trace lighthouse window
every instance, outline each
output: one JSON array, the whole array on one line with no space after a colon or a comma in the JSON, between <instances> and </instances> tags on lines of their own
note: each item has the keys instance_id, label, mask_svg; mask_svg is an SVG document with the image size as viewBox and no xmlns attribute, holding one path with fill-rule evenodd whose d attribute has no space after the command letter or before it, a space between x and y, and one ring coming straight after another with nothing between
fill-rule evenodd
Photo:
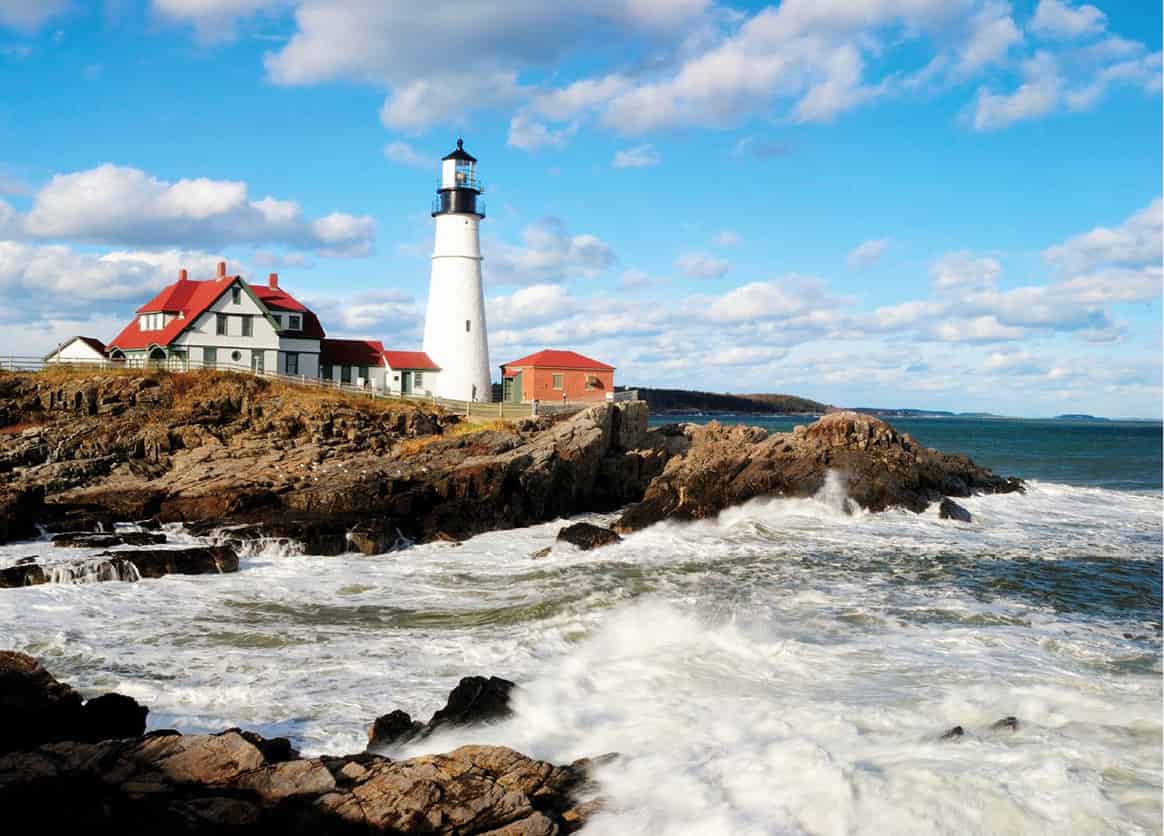
<instances>
[{"instance_id":1,"label":"lighthouse window","mask_svg":"<svg viewBox=\"0 0 1164 836\"><path fill-rule=\"evenodd\" d=\"M471 321L466 319L465 324L465 330L466 332L470 332L471 328Z\"/></svg>"}]
</instances>

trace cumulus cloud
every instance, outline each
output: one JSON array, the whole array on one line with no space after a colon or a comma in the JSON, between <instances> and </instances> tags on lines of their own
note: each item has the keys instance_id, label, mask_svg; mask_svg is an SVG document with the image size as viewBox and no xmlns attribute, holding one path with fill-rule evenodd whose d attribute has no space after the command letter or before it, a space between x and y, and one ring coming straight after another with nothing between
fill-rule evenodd
<instances>
[{"instance_id":1,"label":"cumulus cloud","mask_svg":"<svg viewBox=\"0 0 1164 836\"><path fill-rule=\"evenodd\" d=\"M1146 207L1137 211L1116 227L1097 227L1044 250L1043 255L1048 262L1061 269L1072 272L1086 271L1103 264L1118 265L1135 265L1159 263L1162 252L1162 219L1164 208L1161 198L1157 197Z\"/></svg>"},{"instance_id":2,"label":"cumulus cloud","mask_svg":"<svg viewBox=\"0 0 1164 836\"><path fill-rule=\"evenodd\" d=\"M651 144L644 144L618 151L613 155L612 166L616 168L637 168L654 166L659 164L661 157Z\"/></svg>"},{"instance_id":3,"label":"cumulus cloud","mask_svg":"<svg viewBox=\"0 0 1164 836\"><path fill-rule=\"evenodd\" d=\"M890 245L890 241L888 237L866 240L855 248L847 255L846 262L850 268L859 269L871 266L877 263Z\"/></svg>"},{"instance_id":4,"label":"cumulus cloud","mask_svg":"<svg viewBox=\"0 0 1164 836\"><path fill-rule=\"evenodd\" d=\"M1016 122L1042 116L1052 111L1058 105L1063 82L1055 59L1049 52L1040 52L1023 64L1024 83L1010 93L994 93L984 88L979 90L973 117L974 130L983 131L999 129Z\"/></svg>"},{"instance_id":5,"label":"cumulus cloud","mask_svg":"<svg viewBox=\"0 0 1164 836\"><path fill-rule=\"evenodd\" d=\"M542 284L549 280L578 276L593 277L612 267L617 261L617 256L608 244L593 234L572 234L561 220L550 217L528 226L522 232L522 245L486 243L485 257L490 264L490 281L495 284Z\"/></svg>"},{"instance_id":6,"label":"cumulus cloud","mask_svg":"<svg viewBox=\"0 0 1164 836\"><path fill-rule=\"evenodd\" d=\"M742 237L736 232L732 230L722 230L713 237L712 242L714 246L721 247L735 247L742 244Z\"/></svg>"},{"instance_id":7,"label":"cumulus cloud","mask_svg":"<svg viewBox=\"0 0 1164 836\"><path fill-rule=\"evenodd\" d=\"M296 202L268 197L251 201L245 182L196 178L167 182L136 168L104 164L90 170L56 175L35 195L31 209L17 220L22 236L34 239L68 239L100 244L143 246L189 245L208 246L277 243L334 256L363 255L370 251L375 232L373 219L336 211L320 218L308 217Z\"/></svg>"},{"instance_id":8,"label":"cumulus cloud","mask_svg":"<svg viewBox=\"0 0 1164 836\"><path fill-rule=\"evenodd\" d=\"M731 265L728 261L705 252L691 252L680 255L675 262L675 267L686 277L696 279L720 278L727 274Z\"/></svg>"},{"instance_id":9,"label":"cumulus cloud","mask_svg":"<svg viewBox=\"0 0 1164 836\"><path fill-rule=\"evenodd\" d=\"M1034 16L1029 25L1031 31L1043 37L1071 39L1100 32L1106 28L1106 15L1095 6L1084 4L1077 7L1060 0L1039 0Z\"/></svg>"},{"instance_id":10,"label":"cumulus cloud","mask_svg":"<svg viewBox=\"0 0 1164 836\"><path fill-rule=\"evenodd\" d=\"M933 286L939 291L962 290L982 290L993 286L1002 271L1002 266L995 257L977 257L967 251L958 251L945 254L931 265L931 277Z\"/></svg>"}]
</instances>

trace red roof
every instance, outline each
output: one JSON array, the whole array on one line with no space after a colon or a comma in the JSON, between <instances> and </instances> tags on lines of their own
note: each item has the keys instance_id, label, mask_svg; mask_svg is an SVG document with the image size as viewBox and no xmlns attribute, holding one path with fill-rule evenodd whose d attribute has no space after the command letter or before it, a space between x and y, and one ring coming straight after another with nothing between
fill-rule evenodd
<instances>
[{"instance_id":1,"label":"red roof","mask_svg":"<svg viewBox=\"0 0 1164 836\"><path fill-rule=\"evenodd\" d=\"M614 367L569 350L556 350L546 349L505 364L501 368L522 367L576 369L599 371L613 371Z\"/></svg>"},{"instance_id":2,"label":"red roof","mask_svg":"<svg viewBox=\"0 0 1164 836\"><path fill-rule=\"evenodd\" d=\"M422 370L439 371L440 367L425 353L421 351L407 351L385 350L383 356L390 368L398 370L404 369L411 370Z\"/></svg>"},{"instance_id":3,"label":"red roof","mask_svg":"<svg viewBox=\"0 0 1164 836\"><path fill-rule=\"evenodd\" d=\"M167 346L215 302L236 280L247 286L263 305L279 310L301 312L303 317L301 332L304 337L321 340L325 334L316 315L280 288L273 288L263 285L251 285L243 281L240 276L223 276L212 280L198 281L182 279L169 285L148 302L137 310L137 314L155 312L183 314L159 330L141 331L139 317L135 317L109 344L110 348L129 350L146 349L153 345Z\"/></svg>"},{"instance_id":4,"label":"red roof","mask_svg":"<svg viewBox=\"0 0 1164 836\"><path fill-rule=\"evenodd\" d=\"M384 350L381 341L365 340L333 339L322 339L320 349L320 365L344 365L373 367L382 365Z\"/></svg>"}]
</instances>

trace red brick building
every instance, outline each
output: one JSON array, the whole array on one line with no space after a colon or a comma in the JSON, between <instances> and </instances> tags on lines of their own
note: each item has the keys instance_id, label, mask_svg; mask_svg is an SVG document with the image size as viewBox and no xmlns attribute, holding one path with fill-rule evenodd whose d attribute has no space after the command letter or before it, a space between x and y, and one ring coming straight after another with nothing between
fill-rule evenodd
<instances>
[{"instance_id":1,"label":"red brick building","mask_svg":"<svg viewBox=\"0 0 1164 836\"><path fill-rule=\"evenodd\" d=\"M572 351L564 350L544 350L501 366L503 385L503 401L515 403L529 402L536 399L543 402L578 401L604 401L614 390L614 367Z\"/></svg>"}]
</instances>

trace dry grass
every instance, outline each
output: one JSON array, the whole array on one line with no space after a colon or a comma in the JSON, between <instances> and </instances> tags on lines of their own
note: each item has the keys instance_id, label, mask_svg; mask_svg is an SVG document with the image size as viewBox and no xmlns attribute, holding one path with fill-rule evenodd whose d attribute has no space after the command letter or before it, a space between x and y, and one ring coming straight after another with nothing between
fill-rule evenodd
<instances>
[{"instance_id":1,"label":"dry grass","mask_svg":"<svg viewBox=\"0 0 1164 836\"><path fill-rule=\"evenodd\" d=\"M504 420L496 419L484 422L461 421L442 434L435 434L406 439L395 445L394 450L398 457L406 457L416 455L438 441L489 431L513 431L512 423Z\"/></svg>"}]
</instances>

